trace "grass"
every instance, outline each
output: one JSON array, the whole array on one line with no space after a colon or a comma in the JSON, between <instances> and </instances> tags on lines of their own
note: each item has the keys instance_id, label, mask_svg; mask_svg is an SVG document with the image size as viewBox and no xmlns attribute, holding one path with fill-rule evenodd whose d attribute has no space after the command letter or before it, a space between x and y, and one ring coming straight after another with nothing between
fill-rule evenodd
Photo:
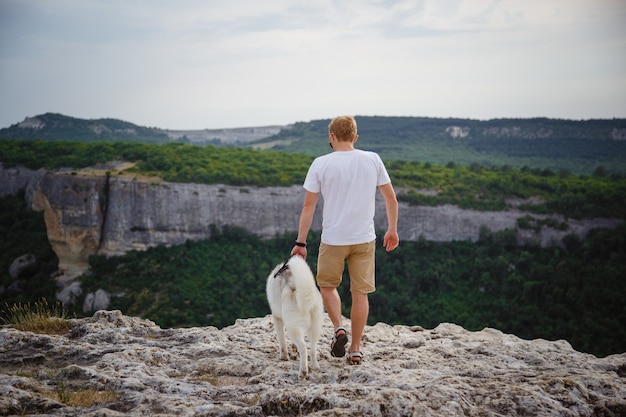
<instances>
[{"instance_id":1,"label":"grass","mask_svg":"<svg viewBox=\"0 0 626 417\"><path fill-rule=\"evenodd\" d=\"M24 304L18 303L11 306L5 304L6 308L0 317L2 322L22 331L29 331L42 334L64 334L70 331L70 325L67 319L67 313L60 301L50 305L45 298L32 304L28 303ZM60 381L57 385L55 390L40 391L41 395L67 405L77 407L89 407L95 404L116 402L119 396L115 391L77 388L70 388L64 381ZM32 377L26 373L20 370L17 375Z\"/></svg>"},{"instance_id":2,"label":"grass","mask_svg":"<svg viewBox=\"0 0 626 417\"><path fill-rule=\"evenodd\" d=\"M116 392L105 390L100 391L92 389L83 389L73 390L69 389L65 383L61 382L57 386L55 391L47 391L43 392L43 395L54 400L70 406L79 407L89 407L95 404L110 403L117 401L118 395Z\"/></svg>"},{"instance_id":3,"label":"grass","mask_svg":"<svg viewBox=\"0 0 626 417\"><path fill-rule=\"evenodd\" d=\"M29 331L42 334L64 334L70 331L70 325L67 319L67 313L60 302L56 302L52 307L45 298L32 304L28 303L24 304L18 303L11 306L5 304L6 310L2 312L1 318L2 322L22 331Z\"/></svg>"},{"instance_id":4,"label":"grass","mask_svg":"<svg viewBox=\"0 0 626 417\"><path fill-rule=\"evenodd\" d=\"M220 375L219 376L207 374L202 374L197 379L198 381L210 383L212 385L217 387L232 386L242 386L247 384L247 378L239 377L236 376Z\"/></svg>"}]
</instances>

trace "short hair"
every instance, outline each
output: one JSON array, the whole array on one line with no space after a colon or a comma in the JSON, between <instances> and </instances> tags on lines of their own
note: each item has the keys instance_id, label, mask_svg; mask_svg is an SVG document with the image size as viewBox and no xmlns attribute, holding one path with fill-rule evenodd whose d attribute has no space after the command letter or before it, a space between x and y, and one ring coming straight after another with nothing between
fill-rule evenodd
<instances>
[{"instance_id":1,"label":"short hair","mask_svg":"<svg viewBox=\"0 0 626 417\"><path fill-rule=\"evenodd\" d=\"M357 135L357 124L353 116L338 116L331 121L328 127L329 128L329 132L334 134L338 141L342 142L347 141L352 141Z\"/></svg>"}]
</instances>

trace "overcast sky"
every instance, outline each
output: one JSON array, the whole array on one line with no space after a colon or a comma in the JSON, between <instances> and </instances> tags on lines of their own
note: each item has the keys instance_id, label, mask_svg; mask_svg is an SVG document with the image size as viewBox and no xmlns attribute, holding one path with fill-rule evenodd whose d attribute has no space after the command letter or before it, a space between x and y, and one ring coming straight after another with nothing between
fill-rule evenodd
<instances>
[{"instance_id":1,"label":"overcast sky","mask_svg":"<svg viewBox=\"0 0 626 417\"><path fill-rule=\"evenodd\" d=\"M275 125L333 117L340 114L399 116L454 117L485 119L508 117L544 117L574 119L626 117L626 0L227 0L0 0L0 128L49 111L86 119L111 117L146 126L173 129L205 129Z\"/></svg>"}]
</instances>

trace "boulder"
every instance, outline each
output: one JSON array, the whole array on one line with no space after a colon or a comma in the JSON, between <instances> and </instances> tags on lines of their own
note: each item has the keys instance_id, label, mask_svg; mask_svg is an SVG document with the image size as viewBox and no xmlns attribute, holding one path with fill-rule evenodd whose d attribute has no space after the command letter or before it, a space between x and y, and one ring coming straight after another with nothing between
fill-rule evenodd
<instances>
[{"instance_id":1,"label":"boulder","mask_svg":"<svg viewBox=\"0 0 626 417\"><path fill-rule=\"evenodd\" d=\"M109 307L111 298L109 292L103 289L99 289L94 293L88 293L85 298L83 304L83 313L89 313L100 310L105 310Z\"/></svg>"},{"instance_id":2,"label":"boulder","mask_svg":"<svg viewBox=\"0 0 626 417\"><path fill-rule=\"evenodd\" d=\"M69 283L60 290L56 295L57 300L66 305L70 305L74 304L83 291L82 292L81 282L77 280Z\"/></svg>"},{"instance_id":3,"label":"boulder","mask_svg":"<svg viewBox=\"0 0 626 417\"><path fill-rule=\"evenodd\" d=\"M37 260L34 254L25 254L15 259L11 264L9 268L9 274L12 279L15 280L19 279L26 273L37 268Z\"/></svg>"}]
</instances>

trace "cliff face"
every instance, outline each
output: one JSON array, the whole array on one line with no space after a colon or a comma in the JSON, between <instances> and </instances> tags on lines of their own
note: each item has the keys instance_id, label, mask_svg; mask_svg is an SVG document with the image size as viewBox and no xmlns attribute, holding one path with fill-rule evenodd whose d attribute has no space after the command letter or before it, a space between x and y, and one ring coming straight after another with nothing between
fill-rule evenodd
<instances>
[{"instance_id":1,"label":"cliff face","mask_svg":"<svg viewBox=\"0 0 626 417\"><path fill-rule=\"evenodd\" d=\"M181 244L188 240L209 239L212 224L219 228L226 225L243 227L264 238L269 238L297 228L303 195L300 187L283 187L251 188L211 185L166 183L155 179L137 179L127 176L108 177L103 173L96 173L25 171L28 180L20 179L27 185L26 196L29 206L35 210L43 210L49 240L59 259L59 268L68 279L87 271L89 256L94 254L119 255L131 250L143 250L152 246ZM321 216L317 215L313 228L320 229ZM3 194L10 194L10 190L5 190Z\"/></svg>"},{"instance_id":2,"label":"cliff face","mask_svg":"<svg viewBox=\"0 0 626 417\"><path fill-rule=\"evenodd\" d=\"M306 379L299 379L297 354L292 348L289 361L280 361L271 316L238 320L234 325L219 330L213 327L162 329L150 321L124 316L118 311L98 311L93 317L71 320L71 331L63 335L36 334L7 327L0 328L0 415L97 416L336 416L576 416L618 417L626 414L626 353L601 358L575 351L566 341L526 340L493 329L471 332L453 324L444 323L431 330L416 326L392 326L382 323L366 327L363 340L364 363L359 366L349 366L344 358L331 358L328 338L321 338L318 348L320 369L312 371ZM324 335L332 335L332 323L325 319ZM351 321L343 319L348 329Z\"/></svg>"},{"instance_id":3,"label":"cliff face","mask_svg":"<svg viewBox=\"0 0 626 417\"><path fill-rule=\"evenodd\" d=\"M120 176L110 178L109 185L107 214L103 229L103 238L99 253L110 254L118 254L133 249L144 249L150 246L165 244L179 244L189 240L207 239L210 235L210 224L219 227L230 225L243 227L264 238L270 238L289 230L296 230L304 194L299 187L286 188L282 187L237 187L218 185L182 184L136 180L130 177ZM314 228L319 228L319 224L315 224Z\"/></svg>"},{"instance_id":4,"label":"cliff face","mask_svg":"<svg viewBox=\"0 0 626 417\"><path fill-rule=\"evenodd\" d=\"M107 176L85 176L77 177L67 173L57 174L52 174L45 172L39 172L29 183L27 190L27 199L31 207L36 210L43 210L49 242L59 258L59 269L68 277L79 275L88 268L88 257L97 252L101 244L106 196Z\"/></svg>"},{"instance_id":5,"label":"cliff face","mask_svg":"<svg viewBox=\"0 0 626 417\"><path fill-rule=\"evenodd\" d=\"M26 199L34 210L43 210L50 242L59 259L61 269L68 278L75 277L86 270L89 256L95 254L116 255L132 250L142 250L152 246L181 244L188 240L209 239L212 224L219 228L229 225L245 228L263 238L271 238L297 229L304 193L300 186L284 187L241 187L213 185L169 183L154 179L142 179L123 175L107 177L105 171L55 172L20 170L3 170L0 166L0 179L8 179L0 184L0 195L13 194L21 187L26 186ZM516 227L517 218L527 214L516 210L501 212L485 212L460 209L454 206L417 207L400 202L399 229L401 241L417 240L421 237L432 241L477 240L482 226L497 231ZM593 219L582 221L568 221L569 230L561 231L545 227L539 232L520 230L517 235L520 242L532 241L546 246L559 241L568 233L576 233L582 236L592 227L615 227L621 219ZM384 200L379 196L377 200L376 228L382 231L387 227ZM312 230L321 230L321 204L318 204Z\"/></svg>"},{"instance_id":6,"label":"cliff face","mask_svg":"<svg viewBox=\"0 0 626 417\"><path fill-rule=\"evenodd\" d=\"M35 171L22 167L18 167L5 169L0 161L0 197L17 194L25 189L36 174Z\"/></svg>"}]
</instances>

